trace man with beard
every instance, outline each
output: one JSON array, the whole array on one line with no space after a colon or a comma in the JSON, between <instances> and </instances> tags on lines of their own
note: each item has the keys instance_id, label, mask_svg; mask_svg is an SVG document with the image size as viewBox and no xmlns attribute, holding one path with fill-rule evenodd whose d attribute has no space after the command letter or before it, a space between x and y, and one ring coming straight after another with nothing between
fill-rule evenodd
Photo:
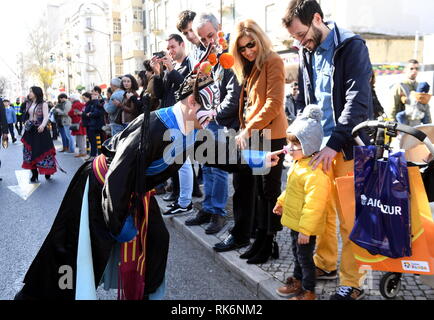
<instances>
[{"instance_id":1,"label":"man with beard","mask_svg":"<svg viewBox=\"0 0 434 320\"><path fill-rule=\"evenodd\" d=\"M359 36L340 28L334 23L325 23L321 7L316 0L292 0L283 19L284 26L292 37L300 43L300 62L299 83L300 93L297 99L297 104L301 109L310 104L318 104L323 112L324 139L321 151L313 157L311 164L315 170L322 162L324 172L328 173L333 183L337 177L345 176L354 170L353 151L354 141L351 135L352 129L362 122L366 121L372 112L372 97L370 83L372 69L368 51L364 40ZM336 229L336 211L341 222L342 214L337 201L337 192L335 188L334 197L327 209L327 221L325 233L318 238L317 250L314 260L317 270L317 279L337 279L337 270L338 247ZM331 299L336 300L357 300L363 298L365 293L360 287L363 274L360 273L351 249L349 237L351 230L347 230L344 224L340 223L340 232L342 239L342 254L340 268L340 286ZM292 284L288 283L288 291Z\"/></svg>"}]
</instances>

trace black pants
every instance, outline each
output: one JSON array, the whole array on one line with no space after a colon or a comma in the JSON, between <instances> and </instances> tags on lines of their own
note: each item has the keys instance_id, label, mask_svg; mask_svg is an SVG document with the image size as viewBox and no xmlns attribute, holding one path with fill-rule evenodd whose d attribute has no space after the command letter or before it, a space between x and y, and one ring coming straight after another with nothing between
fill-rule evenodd
<instances>
[{"instance_id":1,"label":"black pants","mask_svg":"<svg viewBox=\"0 0 434 320\"><path fill-rule=\"evenodd\" d=\"M15 139L14 126L13 122L12 124L8 124L9 131L11 135L11 137L14 142Z\"/></svg>"},{"instance_id":2,"label":"black pants","mask_svg":"<svg viewBox=\"0 0 434 320\"><path fill-rule=\"evenodd\" d=\"M233 211L235 224L230 233L235 238L236 242L244 242L249 241L252 232L254 211L255 210L254 206L255 190L256 190L255 183L255 177L250 173L233 173L233 180L234 193L233 198Z\"/></svg>"},{"instance_id":3,"label":"black pants","mask_svg":"<svg viewBox=\"0 0 434 320\"><path fill-rule=\"evenodd\" d=\"M15 123L15 127L19 135L23 134L22 133L23 125L23 116L21 115L17 115L17 122Z\"/></svg>"},{"instance_id":4,"label":"black pants","mask_svg":"<svg viewBox=\"0 0 434 320\"><path fill-rule=\"evenodd\" d=\"M94 130L88 127L87 128L87 134L91 148L90 156L92 157L96 157L98 153L97 144L97 135L101 134L99 130Z\"/></svg>"},{"instance_id":5,"label":"black pants","mask_svg":"<svg viewBox=\"0 0 434 320\"><path fill-rule=\"evenodd\" d=\"M316 240L316 236L311 236L308 244L304 245L298 245L298 239L299 233L295 231L291 230L291 242L294 259L294 276L297 280L301 280L303 289L310 291L315 292L316 281L316 277L315 266L313 258L315 248Z\"/></svg>"},{"instance_id":6,"label":"black pants","mask_svg":"<svg viewBox=\"0 0 434 320\"><path fill-rule=\"evenodd\" d=\"M273 209L281 192L281 180L283 169L283 165L284 155L281 155L278 165L270 169L270 171L267 175L261 176L255 176L257 195L255 199L255 225L257 229L265 230L270 235L282 230L281 218L273 213ZM271 141L271 150L266 151L275 151L282 150L286 143L286 139L276 139Z\"/></svg>"},{"instance_id":7,"label":"black pants","mask_svg":"<svg viewBox=\"0 0 434 320\"><path fill-rule=\"evenodd\" d=\"M50 122L51 126L52 139L54 140L58 140L57 139L59 135L58 128L57 129L57 124L54 122Z\"/></svg>"}]
</instances>

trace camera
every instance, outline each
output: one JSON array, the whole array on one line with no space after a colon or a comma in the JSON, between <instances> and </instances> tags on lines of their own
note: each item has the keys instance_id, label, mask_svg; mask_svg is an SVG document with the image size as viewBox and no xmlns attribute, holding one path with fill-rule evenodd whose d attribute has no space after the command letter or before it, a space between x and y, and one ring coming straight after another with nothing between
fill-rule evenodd
<instances>
[{"instance_id":1,"label":"camera","mask_svg":"<svg viewBox=\"0 0 434 320\"><path fill-rule=\"evenodd\" d=\"M153 53L153 56L157 56L156 57L161 59L162 58L166 56L166 53L163 51L159 51L161 52L157 52Z\"/></svg>"}]
</instances>

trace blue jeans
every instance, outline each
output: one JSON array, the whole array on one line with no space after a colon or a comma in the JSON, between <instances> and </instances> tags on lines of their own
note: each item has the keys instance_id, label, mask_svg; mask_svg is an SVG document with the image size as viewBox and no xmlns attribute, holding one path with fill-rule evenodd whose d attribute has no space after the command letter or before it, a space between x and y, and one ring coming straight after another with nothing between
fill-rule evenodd
<instances>
[{"instance_id":1,"label":"blue jeans","mask_svg":"<svg viewBox=\"0 0 434 320\"><path fill-rule=\"evenodd\" d=\"M211 167L204 165L202 170L203 174L203 178L205 198L202 204L202 207L204 211L214 214L218 214L222 216L228 215L225 209L227 203L228 197L228 173L220 169ZM225 128L216 124L216 122L212 122L208 125L207 129L213 132L217 140L218 137L218 130Z\"/></svg>"},{"instance_id":2,"label":"blue jeans","mask_svg":"<svg viewBox=\"0 0 434 320\"><path fill-rule=\"evenodd\" d=\"M178 200L178 204L183 208L186 208L190 204L192 199L193 185L193 169L190 161L187 158L187 160L178 172L179 178L180 192Z\"/></svg>"},{"instance_id":3,"label":"blue jeans","mask_svg":"<svg viewBox=\"0 0 434 320\"><path fill-rule=\"evenodd\" d=\"M71 153L75 153L75 141L72 135L71 134L70 126L64 126L64 129L67 140L68 138L69 152Z\"/></svg>"},{"instance_id":4,"label":"blue jeans","mask_svg":"<svg viewBox=\"0 0 434 320\"><path fill-rule=\"evenodd\" d=\"M65 126L64 128L63 126L58 128L59 133L61 136L63 148L69 148L69 141L66 135L65 128Z\"/></svg>"}]
</instances>

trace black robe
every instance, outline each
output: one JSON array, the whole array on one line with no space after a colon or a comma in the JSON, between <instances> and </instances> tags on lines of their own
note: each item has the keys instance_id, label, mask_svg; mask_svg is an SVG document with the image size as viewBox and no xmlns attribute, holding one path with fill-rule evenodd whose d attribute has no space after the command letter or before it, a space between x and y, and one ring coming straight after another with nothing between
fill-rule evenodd
<instances>
[{"instance_id":1,"label":"black robe","mask_svg":"<svg viewBox=\"0 0 434 320\"><path fill-rule=\"evenodd\" d=\"M92 162L88 162L81 166L70 183L52 227L40 250L31 265L24 279L25 285L15 299L47 299L74 300L75 292L76 266L81 208L86 182L89 176L89 225L96 286L100 283L115 241L112 235L119 235L129 214L128 209L131 195L134 191L135 185L137 162L136 154L139 147L143 114L137 118L123 131L104 144L103 152L107 158L109 169L103 186L97 181L92 168ZM150 205L149 215L145 283L145 294L153 293L162 283L165 273L169 243L169 235L161 215L157 202L154 198ZM162 109L150 114L150 146L145 161L145 168L150 168L156 161L161 160L166 149L173 141L162 141L165 131L177 125L172 126L174 117L171 110L172 124L162 121ZM165 181L179 170L183 164L176 162L168 165L160 172L147 172L143 190L146 192ZM230 172L251 170L247 164L241 164L241 154L236 149L227 151L227 161L232 160L229 165L209 164ZM70 289L60 289L59 282L63 274L58 272L62 266L70 266L74 274L74 286ZM186 145L179 157L186 160L186 155L204 142L196 142L191 145ZM223 146L216 144L217 149Z\"/></svg>"}]
</instances>

